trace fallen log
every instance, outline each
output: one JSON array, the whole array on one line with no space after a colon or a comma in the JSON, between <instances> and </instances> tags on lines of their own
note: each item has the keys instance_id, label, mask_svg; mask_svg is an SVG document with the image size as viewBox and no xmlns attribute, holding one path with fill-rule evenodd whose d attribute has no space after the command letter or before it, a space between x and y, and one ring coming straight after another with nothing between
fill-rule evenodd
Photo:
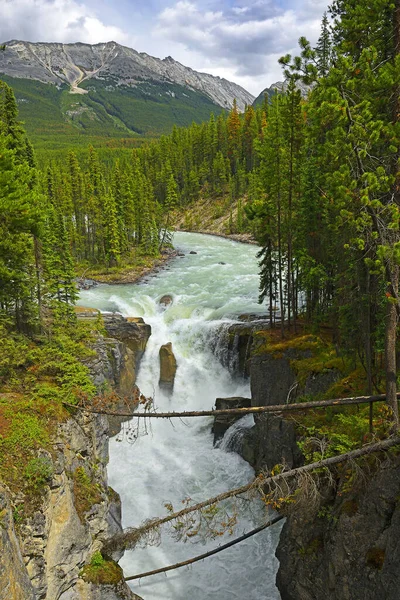
<instances>
[{"instance_id":1,"label":"fallen log","mask_svg":"<svg viewBox=\"0 0 400 600\"><path fill-rule=\"evenodd\" d=\"M124 550L134 548L141 538L152 530L158 528L171 521L180 519L190 513L201 510L206 507L220 502L227 499L241 495L253 489L257 489L261 490L267 485L277 485L280 481L300 475L304 473L338 464L370 454L387 450L396 445L400 445L400 437L395 437L373 444L369 444L357 449L338 456L328 458L293 469L273 476L267 477L260 475L247 484L238 488L233 489L176 512L171 513L164 517L147 521L143 526L136 528L129 528L113 537L105 543L102 552L108 554L118 550Z\"/></svg>"},{"instance_id":2,"label":"fallen log","mask_svg":"<svg viewBox=\"0 0 400 600\"><path fill-rule=\"evenodd\" d=\"M214 555L247 539L257 534L267 528L275 524L284 518L284 515L279 515L261 526L225 544L203 554L187 560L164 567L132 576L124 577L124 581L130 581L147 577L153 575L165 572L183 567L194 563Z\"/></svg>"},{"instance_id":3,"label":"fallen log","mask_svg":"<svg viewBox=\"0 0 400 600\"><path fill-rule=\"evenodd\" d=\"M371 396L362 396L345 398L331 399L323 401L298 403L281 405L273 405L257 407L252 407L232 409L196 411L168 412L161 413L153 412L131 412L127 413L100 409L93 409L83 406L78 406L63 401L63 405L68 407L90 413L133 418L183 418L228 415L240 415L253 414L272 413L276 414L294 412L319 408L324 408L334 406L343 406L361 404L368 404L376 402L381 402L386 400L386 394ZM396 398L400 399L400 393L398 393Z\"/></svg>"}]
</instances>

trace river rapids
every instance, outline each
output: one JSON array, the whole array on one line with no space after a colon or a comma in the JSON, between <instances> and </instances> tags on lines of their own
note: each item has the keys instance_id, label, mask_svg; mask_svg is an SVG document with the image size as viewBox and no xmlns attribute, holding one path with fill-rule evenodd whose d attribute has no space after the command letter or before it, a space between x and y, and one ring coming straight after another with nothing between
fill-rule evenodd
<instances>
[{"instance_id":1,"label":"river rapids","mask_svg":"<svg viewBox=\"0 0 400 600\"><path fill-rule=\"evenodd\" d=\"M265 308L257 303L259 278L256 255L257 247L213 236L180 232L175 234L174 245L186 255L172 260L164 269L137 284L103 285L81 292L79 304L107 311L117 311L126 316L141 316L152 326L152 333L140 366L137 383L142 393L153 398L158 411L177 411L211 409L217 397L241 396L250 397L249 382L232 376L215 354L215 338L224 327L236 322L239 314L246 313L265 314ZM133 445L126 434L129 424L125 424L125 433L110 440L109 484L121 495L124 527L139 526L144 520L168 514L165 504L170 503L176 511L184 507L185 498L198 502L244 484L254 477L253 469L223 442L218 448L213 448L212 418L198 418L172 422L154 419L147 426L141 425L140 435ZM278 564L274 554L281 526L275 525L246 541L192 566L132 582L131 588L146 600L278 600L280 596L275 585L275 576ZM159 544L126 552L120 563L127 576L169 565L203 553L260 525L266 517L264 509L256 502L240 502L225 508L231 514L238 510L238 521L233 537L228 533L216 539L209 539L201 533L186 541L177 541L173 530L163 532ZM171 341L178 365L173 394L168 396L159 389L159 347ZM173 296L173 303L165 310L158 302L165 293ZM225 350L218 345L218 353Z\"/></svg>"}]
</instances>

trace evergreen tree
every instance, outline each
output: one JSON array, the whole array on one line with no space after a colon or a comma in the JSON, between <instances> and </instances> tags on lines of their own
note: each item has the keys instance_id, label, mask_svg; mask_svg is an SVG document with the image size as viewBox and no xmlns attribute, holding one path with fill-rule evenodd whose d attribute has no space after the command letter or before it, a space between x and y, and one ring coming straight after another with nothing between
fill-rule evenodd
<instances>
[{"instance_id":1,"label":"evergreen tree","mask_svg":"<svg viewBox=\"0 0 400 600\"><path fill-rule=\"evenodd\" d=\"M326 11L323 16L321 30L321 34L318 40L316 48L316 63L318 70L318 75L321 77L325 77L328 73L331 65L331 61L332 45L329 28L329 22L328 17Z\"/></svg>"}]
</instances>

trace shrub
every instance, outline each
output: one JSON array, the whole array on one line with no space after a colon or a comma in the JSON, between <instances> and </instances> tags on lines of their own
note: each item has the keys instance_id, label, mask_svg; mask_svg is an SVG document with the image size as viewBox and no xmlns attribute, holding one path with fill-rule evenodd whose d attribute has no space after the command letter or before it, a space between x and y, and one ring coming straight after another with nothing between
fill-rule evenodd
<instances>
[{"instance_id":1,"label":"shrub","mask_svg":"<svg viewBox=\"0 0 400 600\"><path fill-rule=\"evenodd\" d=\"M27 480L28 485L33 488L33 490L37 492L50 482L53 474L53 465L50 459L45 457L39 457L30 460L27 465L25 469L24 474Z\"/></svg>"}]
</instances>

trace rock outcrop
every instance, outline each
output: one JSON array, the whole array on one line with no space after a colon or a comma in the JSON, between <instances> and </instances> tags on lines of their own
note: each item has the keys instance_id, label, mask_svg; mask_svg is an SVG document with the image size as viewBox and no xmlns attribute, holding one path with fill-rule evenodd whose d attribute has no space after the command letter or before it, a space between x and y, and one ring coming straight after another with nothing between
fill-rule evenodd
<instances>
[{"instance_id":1,"label":"rock outcrop","mask_svg":"<svg viewBox=\"0 0 400 600\"><path fill-rule=\"evenodd\" d=\"M174 384L177 367L176 359L172 349L172 343L170 342L160 347L159 355L160 365L160 373L159 382L160 388L167 392L172 392Z\"/></svg>"},{"instance_id":2,"label":"rock outcrop","mask_svg":"<svg viewBox=\"0 0 400 600\"><path fill-rule=\"evenodd\" d=\"M266 328L266 321L258 319L253 321L238 323L222 327L215 338L213 350L223 365L235 376L246 378L250 377L250 359L252 355L253 342L255 332ZM245 315L241 315L241 319L245 320Z\"/></svg>"},{"instance_id":3,"label":"rock outcrop","mask_svg":"<svg viewBox=\"0 0 400 600\"><path fill-rule=\"evenodd\" d=\"M264 101L266 95L269 100L277 93L286 93L288 86L288 82L287 80L283 82L282 81L274 83L269 87L264 89L254 101L252 106L260 106ZM306 98L312 88L312 86L305 84L300 80L295 83L298 90L300 90L302 97Z\"/></svg>"},{"instance_id":4,"label":"rock outcrop","mask_svg":"<svg viewBox=\"0 0 400 600\"><path fill-rule=\"evenodd\" d=\"M167 294L166 294L162 296L159 301L159 304L166 308L173 303L173 298L171 295Z\"/></svg>"},{"instance_id":5,"label":"rock outcrop","mask_svg":"<svg viewBox=\"0 0 400 600\"><path fill-rule=\"evenodd\" d=\"M287 520L283 528L277 554L280 564L277 581L282 600L319 600L323 598L331 600L374 600L381 598L387 600L398 600L400 584L400 456L390 458L381 458L384 462L370 471L366 470L363 479L326 492L321 504L315 506L313 511L296 510Z\"/></svg>"},{"instance_id":6,"label":"rock outcrop","mask_svg":"<svg viewBox=\"0 0 400 600\"><path fill-rule=\"evenodd\" d=\"M89 561L94 552L100 549L104 540L121 530L121 510L119 496L107 486L106 466L108 461L108 424L106 416L78 414L60 425L57 439L54 442L54 454L47 457L53 464L53 474L48 491L44 494L41 509L37 511L21 525L22 551L29 576L38 598L49 600L63 600L70 597L79 577L79 573L84 563Z\"/></svg>"},{"instance_id":7,"label":"rock outcrop","mask_svg":"<svg viewBox=\"0 0 400 600\"><path fill-rule=\"evenodd\" d=\"M310 374L305 381L299 381L294 365L296 361L312 358L312 351L306 346L302 348L288 344L287 348L276 351L262 345L261 341L254 341L252 348L252 356L249 369L250 375L252 406L263 406L285 404L293 401L301 394L313 395L328 390L335 381L341 377L337 369L328 369L324 372ZM295 428L292 422L277 416L264 414L255 416L255 427L247 432L244 438L242 455L258 471L265 469L269 470L277 464L283 464L290 469L302 465L303 457L297 445Z\"/></svg>"},{"instance_id":8,"label":"rock outcrop","mask_svg":"<svg viewBox=\"0 0 400 600\"><path fill-rule=\"evenodd\" d=\"M113 410L128 412L134 409L136 400L136 376L138 367L151 333L151 327L140 317L124 317L118 313L103 313L102 318L106 332L110 337L99 337L94 346L96 353L95 357L87 362L93 381L99 390L111 389L116 391L119 396L119 400L113 404ZM78 318L85 321L97 320L101 314L97 310L78 307L77 312ZM124 419L119 417L109 416L109 435L112 436L117 434Z\"/></svg>"},{"instance_id":9,"label":"rock outcrop","mask_svg":"<svg viewBox=\"0 0 400 600\"><path fill-rule=\"evenodd\" d=\"M240 416L221 415L215 417L212 431L214 435L214 444L216 444L224 435L231 425L233 425L237 420L241 418ZM247 408L251 406L251 398L235 397L230 398L217 398L215 404L216 410L223 410L239 408Z\"/></svg>"},{"instance_id":10,"label":"rock outcrop","mask_svg":"<svg viewBox=\"0 0 400 600\"><path fill-rule=\"evenodd\" d=\"M12 509L25 502L22 491L16 498L0 487L0 600L140 600L124 582L105 585L89 583L80 578L81 569L102 546L106 540L121 531L121 509L119 496L107 484L109 425L107 417L77 411L70 419L60 422L51 453L42 451L38 457L51 466L48 484L43 487L40 508L34 509L19 525L18 537L15 531ZM120 339L98 337L94 345L96 355L87 362L93 380L101 392L106 388L129 392L134 384L134 377L129 371L134 368L151 330L140 320L126 320L118 314L106 317L105 327ZM85 319L98 319L98 311L84 310L79 315Z\"/></svg>"},{"instance_id":11,"label":"rock outcrop","mask_svg":"<svg viewBox=\"0 0 400 600\"><path fill-rule=\"evenodd\" d=\"M162 60L121 45L113 41L94 45L79 43L68 44L39 42L35 43L13 40L6 43L4 51L0 53L0 72L13 77L32 79L45 83L68 84L72 92L84 94L88 92L78 86L85 80L96 79L109 81L112 86L139 87L147 82L174 83L200 92L212 100L215 104L228 109L232 107L235 98L239 109L244 110L245 106L253 103L254 97L239 85L209 74L197 72L168 57Z\"/></svg>"},{"instance_id":12,"label":"rock outcrop","mask_svg":"<svg viewBox=\"0 0 400 600\"><path fill-rule=\"evenodd\" d=\"M9 500L10 496L6 489L0 486L0 600L36 600L35 592L26 570L17 536L15 531L13 513Z\"/></svg>"}]
</instances>

